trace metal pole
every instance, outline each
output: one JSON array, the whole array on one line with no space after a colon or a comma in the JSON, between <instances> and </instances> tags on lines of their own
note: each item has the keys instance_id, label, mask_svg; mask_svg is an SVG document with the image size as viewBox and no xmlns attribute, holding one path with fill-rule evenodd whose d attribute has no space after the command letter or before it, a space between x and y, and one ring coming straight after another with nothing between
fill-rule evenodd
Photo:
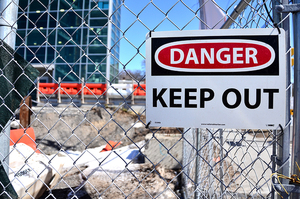
<instances>
[{"instance_id":1,"label":"metal pole","mask_svg":"<svg viewBox=\"0 0 300 199\"><path fill-rule=\"evenodd\" d=\"M221 195L220 195L221 197L219 198L223 198L224 191L224 187L223 185L224 181L223 177L224 179L223 168L223 155L224 157L223 150L223 129L219 129L220 133L220 187Z\"/></svg>"},{"instance_id":2,"label":"metal pole","mask_svg":"<svg viewBox=\"0 0 300 199\"><path fill-rule=\"evenodd\" d=\"M16 34L17 26L17 20L18 8L19 0L1 0L0 3L0 39L1 39L6 42L9 46L15 49ZM6 125L1 133L0 140L0 151L1 155L0 157L3 162L3 164L4 168L7 173L9 172L9 156L10 134L10 120Z\"/></svg>"},{"instance_id":3,"label":"metal pole","mask_svg":"<svg viewBox=\"0 0 300 199\"><path fill-rule=\"evenodd\" d=\"M214 179L213 174L214 176L213 171L214 173L213 167L214 163L213 158L213 147L212 136L211 132L208 133L209 149L209 159L210 163L209 184L209 199L212 199L214 194Z\"/></svg>"},{"instance_id":4,"label":"metal pole","mask_svg":"<svg viewBox=\"0 0 300 199\"><path fill-rule=\"evenodd\" d=\"M199 147L200 141L199 143L200 137L200 135L199 128L198 128L194 130L196 130L196 149L197 149L196 153L196 157L195 174L195 190L194 199L199 199L199 191L197 190L199 186L199 184L198 186L199 180L198 181L200 173L199 170Z\"/></svg>"},{"instance_id":5,"label":"metal pole","mask_svg":"<svg viewBox=\"0 0 300 199\"><path fill-rule=\"evenodd\" d=\"M276 160L277 148L277 144L275 141L272 145L272 173L276 173ZM271 199L275 199L275 190L273 186L272 188L272 192ZM271 179L272 183L275 183L276 182L273 176ZM273 132L276 138L277 135L277 130L276 130Z\"/></svg>"},{"instance_id":6,"label":"metal pole","mask_svg":"<svg viewBox=\"0 0 300 199\"><path fill-rule=\"evenodd\" d=\"M285 127L284 132L280 132L283 134L279 138L279 145L283 147L278 147L278 152L277 156L279 160L284 163L289 160L290 150L290 127L289 122L291 118L290 117L290 96L291 92L290 89L287 89L286 94L286 100L287 98L286 107L286 114L285 112L287 124L285 124ZM280 13L275 11L274 9L276 5L281 5L279 4L285 5L289 4L289 0L282 0L282 2L275 0L272 1L273 9L273 18L275 23L278 23L289 14L287 13ZM290 45L289 20L287 19L278 25L285 30L286 34L285 42L286 44L286 50L284 51L288 52L290 48ZM285 56L287 56L286 61L286 86L289 87L291 83L290 70L290 53L289 53ZM285 164L278 172L286 176L290 176L290 171L289 164ZM290 180L286 179L282 179L282 183L284 184L288 184Z\"/></svg>"},{"instance_id":7,"label":"metal pole","mask_svg":"<svg viewBox=\"0 0 300 199\"><path fill-rule=\"evenodd\" d=\"M205 15L204 5L202 4L204 4L203 0L199 0L200 10L200 20L201 20L205 22L206 22ZM207 28L205 24L204 23L200 21L200 29L204 29L203 30Z\"/></svg>"},{"instance_id":8,"label":"metal pole","mask_svg":"<svg viewBox=\"0 0 300 199\"><path fill-rule=\"evenodd\" d=\"M40 103L40 99L39 86L40 81L38 78L37 83L36 95L37 97L37 102Z\"/></svg>"},{"instance_id":9,"label":"metal pole","mask_svg":"<svg viewBox=\"0 0 300 199\"><path fill-rule=\"evenodd\" d=\"M287 122L282 139L282 161L284 162L289 159L290 151L290 124L289 122L291 118L290 113L290 105L291 89L286 90L286 100L287 98L286 107L286 114L285 112ZM286 42L285 40L286 46L286 52L288 52L290 48L290 41L289 22L288 17L287 19L283 21L282 26L286 33ZM291 83L290 70L290 53L287 54L286 65L286 71L287 75L286 82L287 87L289 87ZM282 174L286 176L289 176L290 172L289 164L285 164L282 169ZM289 4L289 0L283 0L283 5L285 5ZM289 13L283 13L281 18L285 18L288 14ZM286 179L282 179L284 180L282 182L287 184L290 182Z\"/></svg>"},{"instance_id":10,"label":"metal pole","mask_svg":"<svg viewBox=\"0 0 300 199\"><path fill-rule=\"evenodd\" d=\"M292 152L292 173L297 175L299 177L300 173L295 163L295 162L300 163L300 114L299 116L300 110L300 64L300 58L299 53L300 41L299 37L300 27L300 12L293 13L294 41L294 47L295 51L294 58L294 99L293 130ZM293 199L298 199L300 196L300 194L296 193L293 193L291 197ZM294 4L299 4L300 0L294 0Z\"/></svg>"},{"instance_id":11,"label":"metal pole","mask_svg":"<svg viewBox=\"0 0 300 199\"><path fill-rule=\"evenodd\" d=\"M252 0L241 0L239 3L228 18L222 26L221 29L228 29L236 19L241 13L249 4Z\"/></svg>"},{"instance_id":12,"label":"metal pole","mask_svg":"<svg viewBox=\"0 0 300 199\"><path fill-rule=\"evenodd\" d=\"M134 105L135 104L134 99L134 81L132 78L132 89L131 100L131 104Z\"/></svg>"},{"instance_id":13,"label":"metal pole","mask_svg":"<svg viewBox=\"0 0 300 199\"><path fill-rule=\"evenodd\" d=\"M58 104L62 103L61 102L61 77L59 77L58 80L58 87L57 100Z\"/></svg>"},{"instance_id":14,"label":"metal pole","mask_svg":"<svg viewBox=\"0 0 300 199\"><path fill-rule=\"evenodd\" d=\"M0 38L3 40L10 46L14 49L15 47L16 36L17 24L17 17L19 0L1 0L0 3Z\"/></svg>"},{"instance_id":15,"label":"metal pole","mask_svg":"<svg viewBox=\"0 0 300 199\"><path fill-rule=\"evenodd\" d=\"M84 104L85 103L84 98L84 94L85 86L84 88L85 84L84 81L84 77L82 77L81 90L82 88L81 93L81 103Z\"/></svg>"},{"instance_id":16,"label":"metal pole","mask_svg":"<svg viewBox=\"0 0 300 199\"><path fill-rule=\"evenodd\" d=\"M277 154L273 153L274 157L277 157L277 159L281 160L282 163L287 163L278 171L276 171L276 166L277 165L273 164L273 172L277 172L281 174L286 176L290 176L290 169L289 164L285 161L291 161L289 160L290 150L290 124L289 122L291 118L290 117L290 96L291 92L290 89L287 89L286 94L286 100L287 98L286 107L286 113L285 113L287 124L285 124L285 128L284 131L285 132L275 131L273 132L276 133L276 137L279 136L278 142L281 147L277 147ZM288 52L290 48L290 41L289 22L288 17L286 20L282 21L288 14L289 13L282 13L278 12L275 10L275 6L280 5L285 5L289 4L289 0L272 0L273 12L273 19L275 23L279 24L279 26L285 30L286 35L285 39L286 47L285 51ZM286 59L286 87L288 88L289 87L291 83L290 70L290 53L288 53ZM289 197L285 194L287 193L282 193L280 197L278 194L277 198L287 198ZM281 182L283 184L288 184L290 180L286 179L282 179ZM277 146L273 146L273 150L275 150ZM278 135L278 132L279 132L283 135ZM273 199L275 194L273 190ZM272 160L275 161L275 159Z\"/></svg>"}]
</instances>

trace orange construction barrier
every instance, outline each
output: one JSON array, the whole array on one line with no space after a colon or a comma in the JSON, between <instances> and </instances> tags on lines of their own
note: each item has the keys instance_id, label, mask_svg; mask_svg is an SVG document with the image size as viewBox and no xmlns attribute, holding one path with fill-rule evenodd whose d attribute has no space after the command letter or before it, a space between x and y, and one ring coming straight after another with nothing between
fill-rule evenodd
<instances>
[{"instance_id":1,"label":"orange construction barrier","mask_svg":"<svg viewBox=\"0 0 300 199\"><path fill-rule=\"evenodd\" d=\"M65 94L74 95L79 94L81 93L80 89L81 91L81 84L79 83L62 83L60 84L61 88L60 92L61 94Z\"/></svg>"},{"instance_id":2,"label":"orange construction barrier","mask_svg":"<svg viewBox=\"0 0 300 199\"><path fill-rule=\"evenodd\" d=\"M108 151L112 151L110 150L114 149L121 144L121 142L117 142L109 140L105 147L103 148L101 152Z\"/></svg>"},{"instance_id":3,"label":"orange construction barrier","mask_svg":"<svg viewBox=\"0 0 300 199\"><path fill-rule=\"evenodd\" d=\"M106 90L106 84L100 84L88 83L84 86L86 86L84 89L84 95L102 95Z\"/></svg>"},{"instance_id":4,"label":"orange construction barrier","mask_svg":"<svg viewBox=\"0 0 300 199\"><path fill-rule=\"evenodd\" d=\"M39 83L39 89L40 93L47 94L49 94L50 95L55 93L58 87L58 84L54 83Z\"/></svg>"},{"instance_id":5,"label":"orange construction barrier","mask_svg":"<svg viewBox=\"0 0 300 199\"><path fill-rule=\"evenodd\" d=\"M133 86L134 91L134 95L137 96L145 96L146 94L145 89L146 91L146 85L144 84L139 84L141 85L135 84Z\"/></svg>"},{"instance_id":6,"label":"orange construction barrier","mask_svg":"<svg viewBox=\"0 0 300 199\"><path fill-rule=\"evenodd\" d=\"M34 150L39 153L39 150L36 150L36 141L35 143L36 138L35 136L34 129L31 127L29 127L29 128L25 130L23 129L14 129L10 131L10 146L11 146L17 143L23 143L29 146Z\"/></svg>"}]
</instances>

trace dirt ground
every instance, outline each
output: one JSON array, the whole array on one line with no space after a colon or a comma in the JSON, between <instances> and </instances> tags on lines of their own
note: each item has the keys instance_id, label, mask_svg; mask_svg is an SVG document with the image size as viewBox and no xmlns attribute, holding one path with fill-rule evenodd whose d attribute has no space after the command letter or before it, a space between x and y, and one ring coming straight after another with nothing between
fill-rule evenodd
<instances>
[{"instance_id":1,"label":"dirt ground","mask_svg":"<svg viewBox=\"0 0 300 199\"><path fill-rule=\"evenodd\" d=\"M142 141L151 130L145 128L145 115L133 113L123 108L118 109L114 108L95 107L85 108L67 107L59 108L46 107L42 109L36 107L31 118L31 127L33 127L36 135L37 148L47 155L59 154L62 151L78 151L82 152L86 149L93 148L105 145L110 140L122 143L119 147L125 146ZM154 169L152 164L139 164L137 171L128 170L120 171L116 173L99 171L86 175L87 167L76 167L63 173L57 185L52 188L47 190L41 198L59 198L63 199L76 197L81 199L116 198L169 198L171 199L180 197L180 178L179 171L165 169L158 164ZM170 132L179 133L177 129L167 129L163 131Z\"/></svg>"},{"instance_id":2,"label":"dirt ground","mask_svg":"<svg viewBox=\"0 0 300 199\"><path fill-rule=\"evenodd\" d=\"M119 140L121 142L121 146L125 146L143 140L145 135L150 132L145 128L132 128L135 123L144 122L144 115L142 115L131 113L124 109L118 109L120 110L98 107L93 107L85 109L84 108L78 109L74 107L56 108L47 107L37 111L31 118L31 127L33 127L36 134L36 141L38 144L38 148L47 154L54 154L61 150L65 150L82 151L88 148L94 148L106 144L110 140L118 142Z\"/></svg>"}]
</instances>

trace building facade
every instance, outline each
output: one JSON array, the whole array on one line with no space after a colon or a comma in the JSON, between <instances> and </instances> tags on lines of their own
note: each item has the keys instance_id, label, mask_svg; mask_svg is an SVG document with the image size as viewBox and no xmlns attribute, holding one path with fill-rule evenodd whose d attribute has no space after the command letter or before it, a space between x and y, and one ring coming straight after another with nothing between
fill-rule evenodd
<instances>
[{"instance_id":1,"label":"building facade","mask_svg":"<svg viewBox=\"0 0 300 199\"><path fill-rule=\"evenodd\" d=\"M18 26L16 44L17 52L33 65L40 70L41 79L47 82L52 81L57 81L60 76L62 82L80 82L83 77L87 83L105 83L107 79L116 83L119 70L119 64L120 34L120 8L121 0L23 0L19 1Z\"/></svg>"}]
</instances>

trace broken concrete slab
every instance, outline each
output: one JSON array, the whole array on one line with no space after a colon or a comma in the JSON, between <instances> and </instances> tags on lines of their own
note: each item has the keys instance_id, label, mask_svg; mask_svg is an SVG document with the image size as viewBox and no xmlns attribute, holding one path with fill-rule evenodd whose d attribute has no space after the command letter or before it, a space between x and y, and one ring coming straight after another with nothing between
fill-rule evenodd
<instances>
[{"instance_id":1,"label":"broken concrete slab","mask_svg":"<svg viewBox=\"0 0 300 199\"><path fill-rule=\"evenodd\" d=\"M167 169L181 169L182 161L182 134L168 134L156 133L154 134L147 134L145 140L146 138L146 142L144 154L146 156L145 161L149 163L150 162L154 164L160 163L159 164Z\"/></svg>"}]
</instances>

